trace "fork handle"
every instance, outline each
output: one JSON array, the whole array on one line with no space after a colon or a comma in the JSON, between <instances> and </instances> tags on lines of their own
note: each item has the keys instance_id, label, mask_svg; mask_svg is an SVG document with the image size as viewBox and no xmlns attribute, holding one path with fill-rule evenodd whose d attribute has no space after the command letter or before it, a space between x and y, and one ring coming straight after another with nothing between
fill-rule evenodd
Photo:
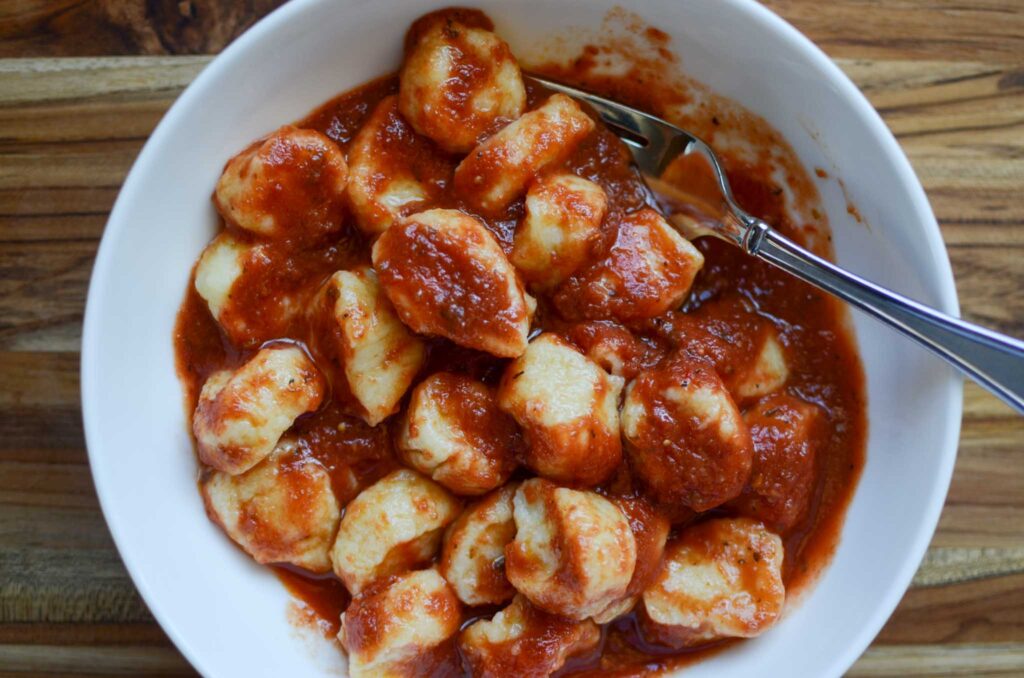
<instances>
[{"instance_id":1,"label":"fork handle","mask_svg":"<svg viewBox=\"0 0 1024 678\"><path fill-rule=\"evenodd\" d=\"M1019 413L1024 414L1024 342L944 314L857 276L808 251L777 232L760 220L752 219L749 223L743 245L748 252L847 302L905 334L955 366L1003 400Z\"/></svg>"}]
</instances>

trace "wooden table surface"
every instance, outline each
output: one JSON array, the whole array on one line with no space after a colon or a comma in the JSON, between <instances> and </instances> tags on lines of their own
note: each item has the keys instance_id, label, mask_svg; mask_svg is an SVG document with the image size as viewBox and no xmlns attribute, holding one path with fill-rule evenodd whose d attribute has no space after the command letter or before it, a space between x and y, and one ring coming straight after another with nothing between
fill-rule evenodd
<instances>
[{"instance_id":1,"label":"wooden table surface","mask_svg":"<svg viewBox=\"0 0 1024 678\"><path fill-rule=\"evenodd\" d=\"M88 469L79 412L78 355L86 289L98 241L119 186L146 137L180 91L225 44L278 3L273 0L96 1L68 0L3 0L0 11L0 675L187 675L193 672L156 625L123 568L102 518ZM770 0L768 4L816 41L854 78L895 132L927 189L949 248L965 317L1024 337L1024 0ZM898 610L850 676L1024 676L1024 420L973 385L968 385L959 456L949 497L928 555Z\"/></svg>"}]
</instances>

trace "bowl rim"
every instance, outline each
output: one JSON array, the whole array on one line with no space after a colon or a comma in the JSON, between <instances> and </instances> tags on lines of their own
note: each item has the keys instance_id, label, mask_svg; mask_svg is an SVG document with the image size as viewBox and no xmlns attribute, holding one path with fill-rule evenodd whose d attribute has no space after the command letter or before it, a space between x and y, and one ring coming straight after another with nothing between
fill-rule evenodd
<instances>
[{"instance_id":1,"label":"bowl rim","mask_svg":"<svg viewBox=\"0 0 1024 678\"><path fill-rule=\"evenodd\" d=\"M81 346L80 385L84 435L91 474L103 515L116 547L132 581L156 621L193 668L205 675L210 675L209 666L188 642L187 635L162 608L135 560L132 549L119 528L122 520L112 508L111 490L97 471L102 443L96 429L94 403L98 378L95 367L101 332L99 320L104 301L98 294L113 272L111 243L118 238L128 225L122 213L144 169L158 158L154 150L169 137L192 101L205 93L206 83L216 78L219 72L231 68L270 33L313 6L328 0L292 0L266 15L215 56L173 102L141 149L120 189L104 228L91 274L86 303ZM900 175L901 188L926 227L918 244L926 249L936 288L937 308L948 314L959 317L959 304L951 265L936 218L922 186L902 148L881 117L857 86L822 49L776 13L754 0L716 0L743 13L798 52L827 80L836 86L843 101L864 122ZM846 645L846 652L833 658L834 675L841 675L862 655L903 598L933 536L948 492L957 455L963 407L963 380L955 373L945 380L946 424L943 447L936 456L938 473L914 541L907 546L901 569L893 575L869 622Z\"/></svg>"}]
</instances>

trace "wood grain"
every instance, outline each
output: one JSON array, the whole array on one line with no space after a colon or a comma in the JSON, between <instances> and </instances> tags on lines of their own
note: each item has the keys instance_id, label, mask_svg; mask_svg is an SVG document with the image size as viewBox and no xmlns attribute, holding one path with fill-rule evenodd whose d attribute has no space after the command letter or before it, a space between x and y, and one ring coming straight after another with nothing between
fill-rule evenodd
<instances>
[{"instance_id":1,"label":"wood grain","mask_svg":"<svg viewBox=\"0 0 1024 678\"><path fill-rule=\"evenodd\" d=\"M942 646L904 645L876 645L871 647L848 674L852 678L885 677L902 678L909 675L918 678L944 678L958 676L1001 678L1019 678L1024 661L1024 648L1017 644L984 643Z\"/></svg>"},{"instance_id":2,"label":"wood grain","mask_svg":"<svg viewBox=\"0 0 1024 678\"><path fill-rule=\"evenodd\" d=\"M120 183L145 139L173 99L209 60L188 54L216 51L277 2L100 2L17 0L0 5L0 58L0 74L0 538L0 675L193 675L190 668L155 625L120 562L99 511L83 445L78 396L78 349L85 292L98 240ZM1018 0L839 1L773 0L766 2L821 44L862 88L896 134L927 189L948 245L965 316L1024 337L1024 134L1024 10ZM1024 667L1024 420L977 387L968 383L959 457L949 497L930 549L905 599L850 676L1020 676Z\"/></svg>"},{"instance_id":3,"label":"wood grain","mask_svg":"<svg viewBox=\"0 0 1024 678\"><path fill-rule=\"evenodd\" d=\"M761 0L764 4L792 23L834 58L866 58L899 60L920 59L939 59L951 62L970 60L1020 65L1024 44L1024 14L1016 0L866 0L832 0L828 2L815 2L811 0Z\"/></svg>"},{"instance_id":4,"label":"wood grain","mask_svg":"<svg viewBox=\"0 0 1024 678\"><path fill-rule=\"evenodd\" d=\"M218 52L259 18L281 4L282 0L160 0L145 2L132 2L116 0L28 0L5 3L10 8L0 14L0 57L46 56L194 54Z\"/></svg>"}]
</instances>

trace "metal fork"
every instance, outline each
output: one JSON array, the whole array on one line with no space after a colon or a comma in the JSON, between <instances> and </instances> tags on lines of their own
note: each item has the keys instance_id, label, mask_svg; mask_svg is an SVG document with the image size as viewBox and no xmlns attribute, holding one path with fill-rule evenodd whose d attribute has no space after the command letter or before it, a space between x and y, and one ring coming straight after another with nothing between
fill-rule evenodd
<instances>
[{"instance_id":1,"label":"metal fork","mask_svg":"<svg viewBox=\"0 0 1024 678\"><path fill-rule=\"evenodd\" d=\"M697 221L682 215L670 220L689 238L711 235L735 244L751 255L766 261L815 286L840 298L899 331L938 355L1002 399L1019 413L1024 414L1024 342L950 316L861 278L804 249L745 211L735 201L728 180L714 151L699 138L659 118L616 102L542 78L532 77L540 85L587 103L629 147L645 181L654 189L672 190L659 179L668 164L680 155L699 155L705 160L713 172L724 203L724 210L716 218Z\"/></svg>"}]
</instances>

